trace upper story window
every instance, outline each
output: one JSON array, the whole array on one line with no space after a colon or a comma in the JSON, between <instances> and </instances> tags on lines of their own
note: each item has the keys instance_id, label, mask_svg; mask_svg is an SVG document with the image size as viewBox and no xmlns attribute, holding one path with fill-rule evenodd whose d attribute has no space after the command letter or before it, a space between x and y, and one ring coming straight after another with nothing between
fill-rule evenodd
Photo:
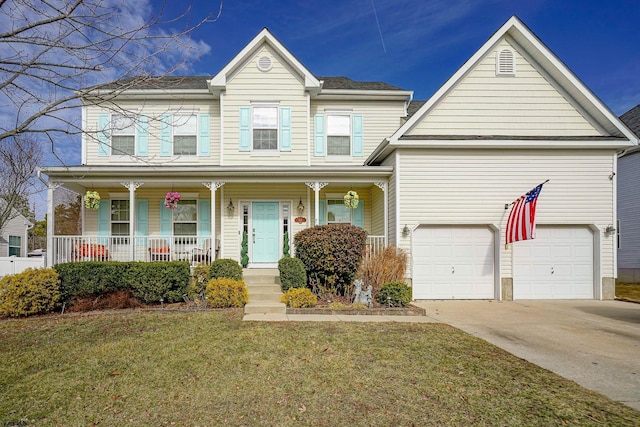
<instances>
[{"instance_id":1,"label":"upper story window","mask_svg":"<svg viewBox=\"0 0 640 427\"><path fill-rule=\"evenodd\" d=\"M326 121L327 119L327 155L344 156L351 156L351 115L327 114Z\"/></svg>"},{"instance_id":2,"label":"upper story window","mask_svg":"<svg viewBox=\"0 0 640 427\"><path fill-rule=\"evenodd\" d=\"M197 236L197 231L198 217L197 200L181 200L173 211L173 232L175 236Z\"/></svg>"},{"instance_id":3,"label":"upper story window","mask_svg":"<svg viewBox=\"0 0 640 427\"><path fill-rule=\"evenodd\" d=\"M120 114L113 114L111 118L111 150L113 155L135 155L135 121L133 118Z\"/></svg>"},{"instance_id":4,"label":"upper story window","mask_svg":"<svg viewBox=\"0 0 640 427\"><path fill-rule=\"evenodd\" d=\"M114 236L128 236L130 233L130 207L129 200L112 200L111 201L110 219L111 223L111 234Z\"/></svg>"},{"instance_id":5,"label":"upper story window","mask_svg":"<svg viewBox=\"0 0 640 427\"><path fill-rule=\"evenodd\" d=\"M11 236L10 234L9 239L9 256L15 256L20 257L21 255L21 236Z\"/></svg>"},{"instance_id":6,"label":"upper story window","mask_svg":"<svg viewBox=\"0 0 640 427\"><path fill-rule=\"evenodd\" d=\"M252 114L253 144L253 150L278 150L278 107L254 106Z\"/></svg>"},{"instance_id":7,"label":"upper story window","mask_svg":"<svg viewBox=\"0 0 640 427\"><path fill-rule=\"evenodd\" d=\"M194 115L173 115L173 155L180 155L195 156L197 153L197 117Z\"/></svg>"},{"instance_id":8,"label":"upper story window","mask_svg":"<svg viewBox=\"0 0 640 427\"><path fill-rule=\"evenodd\" d=\"M496 61L496 75L502 75L515 76L515 55L513 50L507 48L503 48L497 52Z\"/></svg>"}]
</instances>

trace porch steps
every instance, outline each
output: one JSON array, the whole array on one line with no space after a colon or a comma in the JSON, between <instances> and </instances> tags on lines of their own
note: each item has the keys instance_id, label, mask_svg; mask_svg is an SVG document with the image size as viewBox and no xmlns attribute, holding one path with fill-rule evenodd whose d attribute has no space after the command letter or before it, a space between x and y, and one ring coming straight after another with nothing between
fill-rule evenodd
<instances>
[{"instance_id":1,"label":"porch steps","mask_svg":"<svg viewBox=\"0 0 640 427\"><path fill-rule=\"evenodd\" d=\"M243 269L243 277L247 287L249 295L249 301L245 306L244 311L245 315L250 314L286 314L286 304L279 302L282 295L279 278L279 271L276 269Z\"/></svg>"}]
</instances>

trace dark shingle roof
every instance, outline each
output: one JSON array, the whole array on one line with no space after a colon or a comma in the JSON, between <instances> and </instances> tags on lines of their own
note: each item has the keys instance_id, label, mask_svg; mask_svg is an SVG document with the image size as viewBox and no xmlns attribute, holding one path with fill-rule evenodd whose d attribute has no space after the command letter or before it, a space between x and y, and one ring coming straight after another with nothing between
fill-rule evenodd
<instances>
[{"instance_id":1,"label":"dark shingle roof","mask_svg":"<svg viewBox=\"0 0 640 427\"><path fill-rule=\"evenodd\" d=\"M382 82L358 82L346 77L317 77L316 78L324 82L322 87L325 89L360 90L402 90L404 89Z\"/></svg>"},{"instance_id":2,"label":"dark shingle roof","mask_svg":"<svg viewBox=\"0 0 640 427\"><path fill-rule=\"evenodd\" d=\"M412 100L408 106L407 109L407 119L413 116L426 102L427 101L420 101Z\"/></svg>"},{"instance_id":3,"label":"dark shingle roof","mask_svg":"<svg viewBox=\"0 0 640 427\"><path fill-rule=\"evenodd\" d=\"M640 138L640 104L620 116L620 118L625 124L630 129Z\"/></svg>"}]
</instances>

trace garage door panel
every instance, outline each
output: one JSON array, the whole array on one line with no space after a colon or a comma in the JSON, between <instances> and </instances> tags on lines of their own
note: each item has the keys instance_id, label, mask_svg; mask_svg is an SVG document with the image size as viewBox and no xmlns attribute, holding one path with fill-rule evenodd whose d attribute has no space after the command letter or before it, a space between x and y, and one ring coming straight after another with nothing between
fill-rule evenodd
<instances>
[{"instance_id":1,"label":"garage door panel","mask_svg":"<svg viewBox=\"0 0 640 427\"><path fill-rule=\"evenodd\" d=\"M514 285L514 299L590 299L594 298L593 273L594 264L593 259L593 234L587 227L579 226L537 226L536 239L514 243L514 262L513 267Z\"/></svg>"},{"instance_id":2,"label":"garage door panel","mask_svg":"<svg viewBox=\"0 0 640 427\"><path fill-rule=\"evenodd\" d=\"M413 293L415 299L488 299L494 297L494 276L495 272L493 255L494 234L488 227L480 226L436 226L418 228L413 234Z\"/></svg>"}]
</instances>

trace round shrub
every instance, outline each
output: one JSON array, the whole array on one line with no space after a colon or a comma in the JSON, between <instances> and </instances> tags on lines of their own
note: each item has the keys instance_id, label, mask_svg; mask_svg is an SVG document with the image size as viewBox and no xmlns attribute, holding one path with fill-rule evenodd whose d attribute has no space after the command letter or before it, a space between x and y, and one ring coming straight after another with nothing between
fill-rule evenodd
<instances>
[{"instance_id":1,"label":"round shrub","mask_svg":"<svg viewBox=\"0 0 640 427\"><path fill-rule=\"evenodd\" d=\"M211 280L206 284L205 295L208 305L215 308L243 307L248 301L248 292L244 281L227 278L216 278Z\"/></svg>"},{"instance_id":2,"label":"round shrub","mask_svg":"<svg viewBox=\"0 0 640 427\"><path fill-rule=\"evenodd\" d=\"M314 307L317 303L317 296L311 292L311 290L307 288L291 288L281 296L281 301L291 307L296 308Z\"/></svg>"},{"instance_id":3,"label":"round shrub","mask_svg":"<svg viewBox=\"0 0 640 427\"><path fill-rule=\"evenodd\" d=\"M404 306L410 303L412 299L412 291L409 286L402 282L392 282L383 285L376 297L376 300L381 304L390 304L394 306Z\"/></svg>"},{"instance_id":4,"label":"round shrub","mask_svg":"<svg viewBox=\"0 0 640 427\"><path fill-rule=\"evenodd\" d=\"M195 268L194 266L192 273L189 285L187 289L187 295L191 298L198 298L205 290L206 285L210 278L210 266L206 264L198 264Z\"/></svg>"},{"instance_id":5,"label":"round shrub","mask_svg":"<svg viewBox=\"0 0 640 427\"><path fill-rule=\"evenodd\" d=\"M59 287L60 281L57 272L50 268L42 268L40 269L28 269L18 274L4 277L0 281L0 314L12 317L26 316L50 312L56 307L60 297Z\"/></svg>"},{"instance_id":6,"label":"round shrub","mask_svg":"<svg viewBox=\"0 0 640 427\"><path fill-rule=\"evenodd\" d=\"M240 282L243 278L242 268L238 262L232 259L217 259L211 264L210 269L210 279L219 278L228 278L233 279Z\"/></svg>"},{"instance_id":7,"label":"round shrub","mask_svg":"<svg viewBox=\"0 0 640 427\"><path fill-rule=\"evenodd\" d=\"M278 266L280 277L281 288L284 293L291 288L305 288L307 284L307 279L304 265L299 258L285 257L279 260Z\"/></svg>"}]
</instances>

